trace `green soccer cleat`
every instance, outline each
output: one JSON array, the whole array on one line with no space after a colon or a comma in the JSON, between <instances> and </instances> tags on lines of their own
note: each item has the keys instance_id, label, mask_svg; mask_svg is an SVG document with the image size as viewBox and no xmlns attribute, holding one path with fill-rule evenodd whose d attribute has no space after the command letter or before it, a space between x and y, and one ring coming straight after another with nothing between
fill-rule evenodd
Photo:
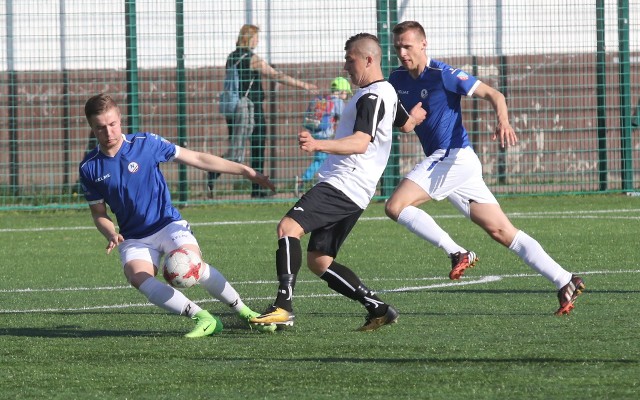
<instances>
[{"instance_id":1,"label":"green soccer cleat","mask_svg":"<svg viewBox=\"0 0 640 400\"><path fill-rule=\"evenodd\" d=\"M253 311L249 307L245 305L238 313L239 317L248 323L249 327L258 331L262 333L271 333L275 331L278 326L274 324L260 325L255 325L250 323L250 320L260 315L260 313Z\"/></svg>"},{"instance_id":2,"label":"green soccer cleat","mask_svg":"<svg viewBox=\"0 0 640 400\"><path fill-rule=\"evenodd\" d=\"M198 338L208 336L221 332L223 329L223 325L220 319L217 317L212 316L209 312L205 310L201 310L191 318L196 321L196 327L190 332L184 335L187 338Z\"/></svg>"}]
</instances>

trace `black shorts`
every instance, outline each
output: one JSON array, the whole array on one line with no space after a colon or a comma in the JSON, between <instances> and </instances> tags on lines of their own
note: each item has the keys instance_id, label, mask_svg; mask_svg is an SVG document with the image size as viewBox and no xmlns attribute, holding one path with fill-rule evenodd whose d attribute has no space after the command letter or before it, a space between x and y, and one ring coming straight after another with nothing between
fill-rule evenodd
<instances>
[{"instance_id":1,"label":"black shorts","mask_svg":"<svg viewBox=\"0 0 640 400\"><path fill-rule=\"evenodd\" d=\"M316 185L303 195L293 207L285 214L294 220L304 229L305 233L311 233L307 251L317 251L335 258L341 246L363 212L361 208L342 192L327 183L322 182Z\"/></svg>"}]
</instances>

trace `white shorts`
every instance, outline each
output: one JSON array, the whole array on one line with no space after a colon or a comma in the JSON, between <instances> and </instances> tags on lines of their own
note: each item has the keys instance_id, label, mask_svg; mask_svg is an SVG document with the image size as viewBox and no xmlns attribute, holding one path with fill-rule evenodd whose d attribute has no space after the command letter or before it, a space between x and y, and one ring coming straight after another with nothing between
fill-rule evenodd
<instances>
[{"instance_id":1,"label":"white shorts","mask_svg":"<svg viewBox=\"0 0 640 400\"><path fill-rule=\"evenodd\" d=\"M154 266L159 267L163 255L172 251L186 244L199 244L192 233L188 222L184 220L180 220L169 224L159 231L152 235L141 239L128 239L121 243L118 247L120 254L121 262L123 266L128 262L132 260L144 260L152 263Z\"/></svg>"},{"instance_id":2,"label":"white shorts","mask_svg":"<svg viewBox=\"0 0 640 400\"><path fill-rule=\"evenodd\" d=\"M447 199L461 212L466 216L470 216L469 202L499 204L487 186L482 177L482 166L477 156L471 147L459 148L461 149L438 150L417 165L405 177L417 184L433 199L437 201Z\"/></svg>"}]
</instances>

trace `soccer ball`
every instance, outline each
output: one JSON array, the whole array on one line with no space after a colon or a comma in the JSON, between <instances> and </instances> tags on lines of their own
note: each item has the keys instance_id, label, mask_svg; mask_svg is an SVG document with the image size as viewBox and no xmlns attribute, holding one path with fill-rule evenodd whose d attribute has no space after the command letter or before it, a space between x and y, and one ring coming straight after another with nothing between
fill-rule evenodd
<instances>
[{"instance_id":1,"label":"soccer ball","mask_svg":"<svg viewBox=\"0 0 640 400\"><path fill-rule=\"evenodd\" d=\"M183 248L179 248L166 255L163 267L163 277L171 286L179 288L188 288L198 284L199 280L203 273L206 265L201 259L197 253Z\"/></svg>"}]
</instances>

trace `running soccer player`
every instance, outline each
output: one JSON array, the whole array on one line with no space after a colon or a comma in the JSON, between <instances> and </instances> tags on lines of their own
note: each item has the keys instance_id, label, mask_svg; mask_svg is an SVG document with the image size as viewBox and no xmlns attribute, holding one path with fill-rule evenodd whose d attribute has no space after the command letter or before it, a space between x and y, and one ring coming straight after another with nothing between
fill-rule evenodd
<instances>
[{"instance_id":1,"label":"running soccer player","mask_svg":"<svg viewBox=\"0 0 640 400\"><path fill-rule=\"evenodd\" d=\"M121 114L118 106L111 96L103 93L89 98L85 105L86 118L98 142L98 146L86 155L79 168L80 176L85 198L88 202L93 220L98 230L107 240L107 254L118 246L124 274L131 285L144 294L151 303L169 312L190 317L196 321L196 327L184 336L191 338L209 336L222 330L222 322L189 299L180 291L155 278L161 265L161 257L178 248L185 248L201 254L198 243L192 233L188 223L171 203L170 192L166 181L159 167L162 162L175 161L206 171L241 175L253 182L274 190L274 185L267 177L249 167L208 154L193 151L178 146L153 133L123 134L121 128ZM244 304L236 291L216 268L208 265L198 281L212 296L231 307L245 321L259 314ZM115 215L119 228L118 232L107 212L107 204Z\"/></svg>"},{"instance_id":2,"label":"running soccer player","mask_svg":"<svg viewBox=\"0 0 640 400\"><path fill-rule=\"evenodd\" d=\"M334 139L316 140L307 130L298 134L301 149L310 153L317 151L329 153L318 174L319 182L303 195L281 220L277 226L278 246L276 253L276 271L279 284L275 301L263 314L249 320L253 324L266 326L273 325L294 325L292 301L296 278L302 263L301 237L311 232L307 250L307 264L310 270L326 282L331 289L353 300L360 302L367 310L366 322L357 330L368 331L396 322L398 314L394 308L386 303L367 287L351 269L335 261L340 248L373 196L390 154L393 126L403 126L402 131L409 131L425 117L424 111L418 106L409 115L399 103L393 87L385 81L381 68L381 50L377 37L371 34L361 33L347 39L345 46L345 68L353 83L359 88L347 104L339 122Z\"/></svg>"},{"instance_id":3,"label":"running soccer player","mask_svg":"<svg viewBox=\"0 0 640 400\"><path fill-rule=\"evenodd\" d=\"M497 114L497 122L493 139L499 138L501 146L512 145L518 140L509 122L506 101L501 93L461 70L427 57L426 51L427 43L423 27L416 21L404 21L393 28L393 42L398 57L402 65L390 74L389 81L395 88L403 104L408 107L421 103L428 115L424 122L415 129L426 156L400 183L386 204L385 210L387 215L421 238L444 250L451 259L452 268L449 275L451 279L459 279L468 267L472 267L478 259L475 253L460 246L424 211L416 207L432 199L438 201L446 198L462 213L483 229L496 241L507 247L537 272L549 280L557 287L560 306L555 315L568 314L574 307L574 301L585 287L583 279L568 272L552 259L535 239L514 227L483 180L481 163L469 142L467 132L462 124L461 96L474 96L489 101Z\"/></svg>"}]
</instances>

